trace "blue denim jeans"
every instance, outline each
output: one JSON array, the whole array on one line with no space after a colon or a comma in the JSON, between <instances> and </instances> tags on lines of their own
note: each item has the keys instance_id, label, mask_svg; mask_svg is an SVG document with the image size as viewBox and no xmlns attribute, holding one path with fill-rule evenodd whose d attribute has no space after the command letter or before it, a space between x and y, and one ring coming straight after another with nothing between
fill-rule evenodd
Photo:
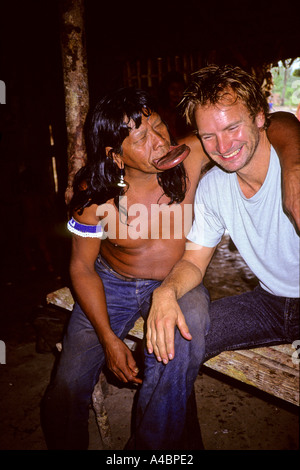
<instances>
[{"instance_id":1,"label":"blue denim jeans","mask_svg":"<svg viewBox=\"0 0 300 470\"><path fill-rule=\"evenodd\" d=\"M145 377L138 396L136 415L136 428L129 448L140 449L173 450L186 448L182 438L184 431L188 434L191 430L185 429L186 420L187 402L191 394L200 366L204 359L205 343L205 336L209 328L209 318L208 313L209 297L205 288L201 285L186 294L178 302L192 335L192 341L184 340L177 328L175 332L175 358L166 365L157 362L153 354L149 354L145 350Z\"/></svg>"},{"instance_id":2,"label":"blue denim jeans","mask_svg":"<svg viewBox=\"0 0 300 470\"><path fill-rule=\"evenodd\" d=\"M171 449L180 447L180 441L184 431L187 403L204 356L205 347L204 338L209 326L209 298L206 289L201 285L188 293L179 301L193 337L191 341L184 340L177 330L175 344L175 358L166 365L158 362L153 355L145 354L145 366L144 377L137 403L137 414L136 430L133 440L135 449ZM104 352L93 327L76 302L73 310L63 342L63 348L54 379L49 386L42 403L42 423L48 449L88 449L88 421L91 396L105 362ZM117 336L123 340L140 315L146 320L150 307L152 293L162 282L149 279L131 279L117 274L100 256L95 263L96 271L101 278L104 286L111 327Z\"/></svg>"},{"instance_id":3,"label":"blue denim jeans","mask_svg":"<svg viewBox=\"0 0 300 470\"><path fill-rule=\"evenodd\" d=\"M221 352L227 350L255 348L261 346L268 346L276 344L290 343L300 338L299 329L300 324L299 319L299 298L289 298L272 295L258 285L253 291L234 296L227 297L211 302L209 314L210 316L210 328L205 340L206 344L205 360L217 355Z\"/></svg>"}]
</instances>

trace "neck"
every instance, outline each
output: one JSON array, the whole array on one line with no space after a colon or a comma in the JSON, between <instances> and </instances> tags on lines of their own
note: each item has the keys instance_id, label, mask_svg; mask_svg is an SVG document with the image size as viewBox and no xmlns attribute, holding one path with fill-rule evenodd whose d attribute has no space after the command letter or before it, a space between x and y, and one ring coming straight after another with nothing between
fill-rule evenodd
<instances>
[{"instance_id":1,"label":"neck","mask_svg":"<svg viewBox=\"0 0 300 470\"><path fill-rule=\"evenodd\" d=\"M270 158L270 149L271 145L267 138L265 131L260 139L259 143L255 152L251 160L247 165L237 172L237 176L241 189L243 193L247 198L251 197L259 191L265 180L268 171Z\"/></svg>"},{"instance_id":2,"label":"neck","mask_svg":"<svg viewBox=\"0 0 300 470\"><path fill-rule=\"evenodd\" d=\"M146 186L148 188L158 184L157 179L157 174L155 173L148 173L130 168L126 167L125 174L125 180L129 183L130 187L134 188L136 189L141 188L145 189Z\"/></svg>"}]
</instances>

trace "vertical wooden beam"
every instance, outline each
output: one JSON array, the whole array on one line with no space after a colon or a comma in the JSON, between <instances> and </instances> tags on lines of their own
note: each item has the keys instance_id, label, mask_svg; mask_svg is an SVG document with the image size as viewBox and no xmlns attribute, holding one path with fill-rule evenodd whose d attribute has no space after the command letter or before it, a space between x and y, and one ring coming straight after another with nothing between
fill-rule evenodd
<instances>
[{"instance_id":1,"label":"vertical wooden beam","mask_svg":"<svg viewBox=\"0 0 300 470\"><path fill-rule=\"evenodd\" d=\"M142 88L142 84L141 69L141 64L140 60L137 60L136 64L137 70L137 84L138 88Z\"/></svg>"},{"instance_id":2,"label":"vertical wooden beam","mask_svg":"<svg viewBox=\"0 0 300 470\"><path fill-rule=\"evenodd\" d=\"M147 63L147 85L150 90L152 87L152 62L150 58L148 58Z\"/></svg>"},{"instance_id":3,"label":"vertical wooden beam","mask_svg":"<svg viewBox=\"0 0 300 470\"><path fill-rule=\"evenodd\" d=\"M88 77L84 17L84 0L60 0L61 28L61 44L65 98L65 110L68 144L68 185L65 194L66 203L69 202L72 196L72 185L75 173L86 163L86 151L84 139L84 125L89 105Z\"/></svg>"},{"instance_id":4,"label":"vertical wooden beam","mask_svg":"<svg viewBox=\"0 0 300 470\"><path fill-rule=\"evenodd\" d=\"M159 58L157 58L158 74L158 83L160 84L162 80L163 76L163 69L162 71L163 64L163 60L160 56Z\"/></svg>"}]
</instances>

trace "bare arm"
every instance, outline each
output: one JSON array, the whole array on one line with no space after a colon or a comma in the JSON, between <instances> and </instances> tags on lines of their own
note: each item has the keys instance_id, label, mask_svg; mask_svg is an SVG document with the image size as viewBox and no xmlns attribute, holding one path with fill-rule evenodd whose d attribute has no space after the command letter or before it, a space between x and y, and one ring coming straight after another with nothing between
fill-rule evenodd
<instances>
[{"instance_id":1,"label":"bare arm","mask_svg":"<svg viewBox=\"0 0 300 470\"><path fill-rule=\"evenodd\" d=\"M138 370L134 359L131 352L124 342L115 335L111 328L107 311L106 301L104 289L101 279L96 272L94 266L95 261L99 253L100 245L100 239L87 238L74 235L72 242L72 250L70 266L70 273L73 287L75 291L77 299L82 309L90 321L94 328L105 353L106 361L108 367L121 381L126 382L131 381L137 383L143 382L136 377ZM83 215L80 219L76 217L80 223L91 224L91 217L88 218Z\"/></svg>"},{"instance_id":2,"label":"bare arm","mask_svg":"<svg viewBox=\"0 0 300 470\"><path fill-rule=\"evenodd\" d=\"M300 123L292 113L284 112L271 113L271 123L267 130L268 138L278 154L280 160L282 171L283 195L283 202L284 208L290 218L300 232Z\"/></svg>"},{"instance_id":3,"label":"bare arm","mask_svg":"<svg viewBox=\"0 0 300 470\"><path fill-rule=\"evenodd\" d=\"M177 263L158 289L153 292L152 304L147 322L147 349L150 354L154 352L158 360L165 363L174 358L175 353L174 346L174 339L175 327L177 326L182 336L187 340L191 340L192 338L185 320L177 301L180 298L186 293L201 283L209 263L213 255L215 248L204 247L188 242L189 249L186 250L181 260Z\"/></svg>"}]
</instances>

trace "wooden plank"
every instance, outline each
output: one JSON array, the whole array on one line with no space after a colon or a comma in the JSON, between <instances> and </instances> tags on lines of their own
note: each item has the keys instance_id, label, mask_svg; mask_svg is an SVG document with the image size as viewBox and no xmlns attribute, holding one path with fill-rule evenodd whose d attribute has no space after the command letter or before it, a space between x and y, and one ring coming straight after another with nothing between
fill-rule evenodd
<instances>
[{"instance_id":1,"label":"wooden plank","mask_svg":"<svg viewBox=\"0 0 300 470\"><path fill-rule=\"evenodd\" d=\"M291 344L282 344L278 345L274 345L269 347L280 352L281 352L291 356L295 352L295 348L293 348Z\"/></svg>"},{"instance_id":2,"label":"wooden plank","mask_svg":"<svg viewBox=\"0 0 300 470\"><path fill-rule=\"evenodd\" d=\"M274 361L259 361L259 355L245 355L245 349L241 355L241 351L226 351L211 359L204 364L205 366L229 376L244 383L251 385L272 395L299 406L299 368L296 372L293 367L283 369L279 366L274 367Z\"/></svg>"},{"instance_id":3,"label":"wooden plank","mask_svg":"<svg viewBox=\"0 0 300 470\"><path fill-rule=\"evenodd\" d=\"M293 373L299 377L299 370L296 364L293 363L291 357L285 354L278 351L274 351L272 348L264 347L265 348L260 348L248 350L240 350L239 354L243 355L261 364L263 364L271 369L276 368L289 373ZM294 368L294 372L290 371Z\"/></svg>"},{"instance_id":4,"label":"wooden plank","mask_svg":"<svg viewBox=\"0 0 300 470\"><path fill-rule=\"evenodd\" d=\"M132 328L128 334L128 337L132 337L137 338L142 340L144 336L144 322L143 318L140 317L135 323L134 327Z\"/></svg>"},{"instance_id":5,"label":"wooden plank","mask_svg":"<svg viewBox=\"0 0 300 470\"><path fill-rule=\"evenodd\" d=\"M74 300L70 290L68 287L65 287L50 293L46 295L46 300L48 304L52 304L58 306L67 310L72 311L74 303Z\"/></svg>"},{"instance_id":6,"label":"wooden plank","mask_svg":"<svg viewBox=\"0 0 300 470\"><path fill-rule=\"evenodd\" d=\"M299 365L293 363L291 357L293 350L292 345L280 345L268 347L258 348L249 350L229 351L224 352L206 362L205 366L260 389L272 395L280 398L299 406ZM143 339L143 321L141 317L130 332L128 336L134 336Z\"/></svg>"}]
</instances>

